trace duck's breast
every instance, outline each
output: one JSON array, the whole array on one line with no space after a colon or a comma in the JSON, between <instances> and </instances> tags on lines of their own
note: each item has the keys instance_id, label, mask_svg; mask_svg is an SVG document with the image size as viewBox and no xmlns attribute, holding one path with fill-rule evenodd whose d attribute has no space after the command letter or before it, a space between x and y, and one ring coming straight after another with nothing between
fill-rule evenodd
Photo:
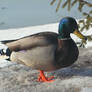
<instances>
[{"instance_id":1,"label":"duck's breast","mask_svg":"<svg viewBox=\"0 0 92 92\"><path fill-rule=\"evenodd\" d=\"M56 54L56 62L55 60L56 64L56 67L59 68L67 67L71 65L77 60L79 53L78 48L75 43L71 38L70 40L62 41L62 47Z\"/></svg>"}]
</instances>

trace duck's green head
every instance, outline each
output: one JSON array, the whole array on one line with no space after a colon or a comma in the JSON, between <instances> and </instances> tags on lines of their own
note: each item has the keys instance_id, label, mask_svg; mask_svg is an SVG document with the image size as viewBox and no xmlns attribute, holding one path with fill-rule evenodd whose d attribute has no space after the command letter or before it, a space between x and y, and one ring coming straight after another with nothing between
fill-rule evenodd
<instances>
[{"instance_id":1,"label":"duck's green head","mask_svg":"<svg viewBox=\"0 0 92 92\"><path fill-rule=\"evenodd\" d=\"M59 33L58 39L69 38L70 38L70 33L73 33L79 37L79 38L84 39L85 39L85 35L84 37L78 30L78 25L75 19L71 17L66 17L62 19L61 20L59 24L58 34Z\"/></svg>"}]
</instances>

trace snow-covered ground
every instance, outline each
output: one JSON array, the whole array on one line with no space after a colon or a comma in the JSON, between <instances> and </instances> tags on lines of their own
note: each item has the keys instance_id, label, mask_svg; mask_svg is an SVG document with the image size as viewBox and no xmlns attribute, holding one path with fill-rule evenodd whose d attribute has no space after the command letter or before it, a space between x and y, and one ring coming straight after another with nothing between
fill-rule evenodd
<instances>
[{"instance_id":1,"label":"snow-covered ground","mask_svg":"<svg viewBox=\"0 0 92 92\"><path fill-rule=\"evenodd\" d=\"M92 42L87 42L86 48L79 48L80 53L79 58L76 62L75 64L70 67L58 70L48 74L50 75L54 75L56 79L53 83L47 84L49 83L43 83L37 82L37 78L38 72L36 70L32 70L31 68L18 64L9 62L9 61L2 59L0 59L0 92L92 92ZM0 40L4 40L15 39L30 35L35 33L49 31L58 32L58 23L52 23L54 24L49 24L37 26L21 28L14 29L0 30ZM84 35L91 35L92 31L92 28L90 28L87 32L83 32ZM71 36L76 42L81 40L77 38L77 37L72 34ZM0 48L2 48L4 46L0 44Z\"/></svg>"}]
</instances>

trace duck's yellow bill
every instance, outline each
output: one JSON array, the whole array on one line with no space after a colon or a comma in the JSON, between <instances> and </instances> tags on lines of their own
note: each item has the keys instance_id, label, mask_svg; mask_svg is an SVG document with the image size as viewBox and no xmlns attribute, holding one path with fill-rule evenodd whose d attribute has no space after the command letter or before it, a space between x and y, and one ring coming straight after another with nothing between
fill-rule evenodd
<instances>
[{"instance_id":1,"label":"duck's yellow bill","mask_svg":"<svg viewBox=\"0 0 92 92\"><path fill-rule=\"evenodd\" d=\"M83 35L77 30L76 29L73 33L79 37L80 39L85 40L86 40L84 35Z\"/></svg>"}]
</instances>

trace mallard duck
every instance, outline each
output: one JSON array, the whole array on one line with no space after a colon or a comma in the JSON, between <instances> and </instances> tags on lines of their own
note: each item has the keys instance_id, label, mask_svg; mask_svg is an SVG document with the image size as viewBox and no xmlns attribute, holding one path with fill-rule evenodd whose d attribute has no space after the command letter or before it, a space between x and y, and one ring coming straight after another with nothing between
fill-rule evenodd
<instances>
[{"instance_id":1,"label":"mallard duck","mask_svg":"<svg viewBox=\"0 0 92 92\"><path fill-rule=\"evenodd\" d=\"M7 48L5 53L3 48L0 51L1 55L7 54L5 55L9 56L10 60L18 63L23 64L34 69L36 69L40 71L40 73L38 77L38 81L47 82L52 82L54 77L53 76L49 77L50 78L45 77L44 71L47 72L53 71L62 68L67 67L71 65L77 60L79 53L78 48L75 43L70 36L70 33L74 33L76 35L80 38L86 41L85 35L84 37L78 30L78 26L77 23L75 19L71 17L66 17L62 19L61 20L59 24L58 33L59 34L52 32L42 32L28 36L15 40L5 40L1 42L6 45L9 48Z\"/></svg>"}]
</instances>

